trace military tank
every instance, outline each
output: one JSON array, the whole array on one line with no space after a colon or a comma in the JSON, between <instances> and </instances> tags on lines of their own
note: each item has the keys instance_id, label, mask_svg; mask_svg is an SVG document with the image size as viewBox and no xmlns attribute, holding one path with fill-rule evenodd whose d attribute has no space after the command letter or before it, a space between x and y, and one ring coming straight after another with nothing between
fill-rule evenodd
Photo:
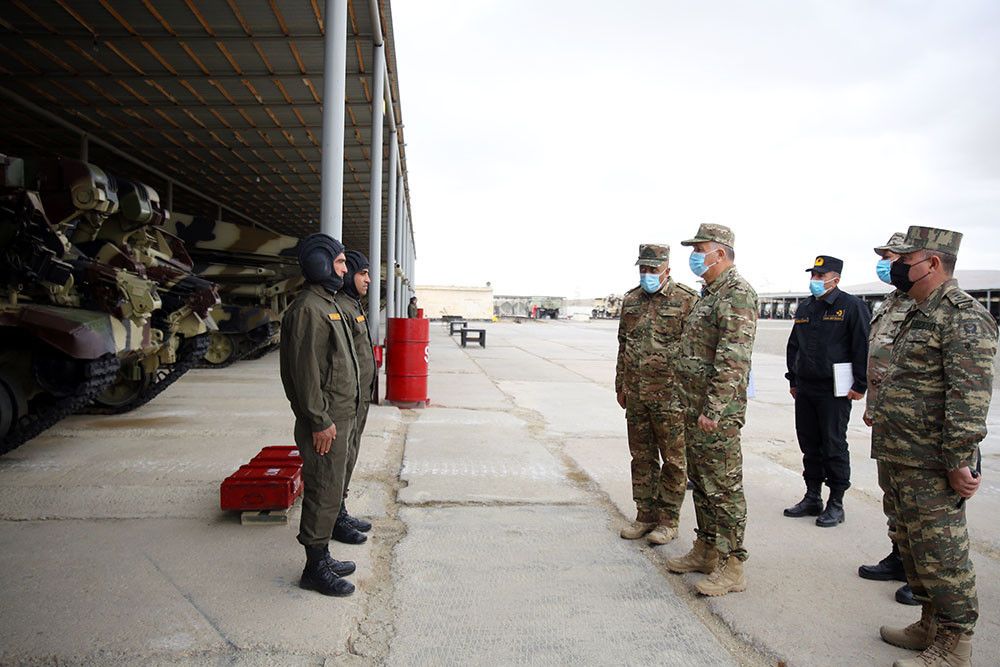
<instances>
[{"instance_id":1,"label":"military tank","mask_svg":"<svg viewBox=\"0 0 1000 667\"><path fill-rule=\"evenodd\" d=\"M182 241L162 227L170 214L162 207L156 191L141 182L111 176L120 204L117 211L103 218L89 217L75 227L71 240L78 248L105 262L124 256L140 274L156 283L162 304L152 315L153 345L142 355L124 362L114 383L96 396L88 412L106 414L127 412L148 402L198 364L210 346L209 333L217 328L209 313L220 302L216 284L195 275L193 262Z\"/></svg>"},{"instance_id":2,"label":"military tank","mask_svg":"<svg viewBox=\"0 0 1000 667\"><path fill-rule=\"evenodd\" d=\"M117 193L107 177L99 168L79 162L31 161L0 155L0 454L12 450L83 407L114 384L125 359L137 357L153 346L151 316L161 305L155 283L130 270L128 257L112 256L113 263L97 261L68 241L78 225L89 216L107 216L118 209ZM52 189L57 181L65 187L62 198L50 197L51 208L46 209L39 191L42 180Z\"/></svg>"},{"instance_id":3,"label":"military tank","mask_svg":"<svg viewBox=\"0 0 1000 667\"><path fill-rule=\"evenodd\" d=\"M205 367L224 367L242 359L257 358L276 348L279 342L281 317L296 292L303 284L297 261L297 251L299 239L244 225L174 212L165 226L168 230L182 239L195 261L195 270L198 275L219 284L221 302L211 313L219 329L209 334L210 344L201 365Z\"/></svg>"}]
</instances>

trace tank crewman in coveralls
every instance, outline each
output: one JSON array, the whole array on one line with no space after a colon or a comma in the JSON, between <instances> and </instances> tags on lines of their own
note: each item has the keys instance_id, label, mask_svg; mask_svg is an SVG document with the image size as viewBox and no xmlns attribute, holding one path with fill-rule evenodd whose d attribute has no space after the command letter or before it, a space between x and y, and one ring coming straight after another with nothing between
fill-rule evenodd
<instances>
[{"instance_id":1,"label":"tank crewman in coveralls","mask_svg":"<svg viewBox=\"0 0 1000 667\"><path fill-rule=\"evenodd\" d=\"M867 366L870 313L862 300L838 288L844 263L835 257L820 255L806 271L811 275L810 286L811 295L798 305L786 348L787 378L795 406L795 429L803 460L803 475L807 491L801 501L783 512L788 517L817 516L816 526L835 527L845 520L843 497L850 484L850 458L846 434L853 401L862 399L867 389ZM844 397L835 395L834 364L851 364L852 384ZM822 503L821 488L824 481L831 490L825 510Z\"/></svg>"},{"instance_id":2,"label":"tank crewman in coveralls","mask_svg":"<svg viewBox=\"0 0 1000 667\"><path fill-rule=\"evenodd\" d=\"M350 446L344 485L344 499L333 533L333 540L351 544L360 544L366 541L366 534L373 526L369 521L352 516L347 512L346 501L350 481L355 468L370 406L374 396L377 369L374 357L371 334L362 300L367 294L371 282L368 259L360 251L346 250L347 271L343 288L336 293L335 299L351 328L360 374L360 396L358 412Z\"/></svg>"},{"instance_id":3,"label":"tank crewman in coveralls","mask_svg":"<svg viewBox=\"0 0 1000 667\"><path fill-rule=\"evenodd\" d=\"M644 536L650 544L665 544L677 536L680 509L686 489L683 412L674 368L685 318L699 298L696 291L670 278L669 245L642 244L636 264L640 272L640 285L627 292L623 301L618 337L619 344L616 373L616 392L619 405L625 409L630 453L633 497L637 507L637 519L619 533L623 539L638 539Z\"/></svg>"},{"instance_id":4,"label":"tank crewman in coveralls","mask_svg":"<svg viewBox=\"0 0 1000 667\"><path fill-rule=\"evenodd\" d=\"M873 315L869 337L868 384L864 421L868 426L872 426L871 414L880 384L885 375L893 344L901 326L913 304L913 300L902 290L894 289L885 299ZM858 571L860 577L871 580L884 581L894 580L904 582L895 594L896 601L902 604L920 605L913 597L912 590L906 582L906 576L894 537L896 530L896 513L888 487L888 480L885 465L877 461L878 481L883 493L883 510L887 518L889 535L892 545L891 552L875 565L861 565ZM889 246L902 244L906 235L896 232L885 245L873 249L880 258L876 267L876 273L882 282L890 284L891 263L900 256L889 250Z\"/></svg>"},{"instance_id":5,"label":"tank crewman in coveralls","mask_svg":"<svg viewBox=\"0 0 1000 667\"><path fill-rule=\"evenodd\" d=\"M304 488L298 541L306 548L306 564L300 580L300 587L333 596L351 595L355 586L343 578L356 570L354 562L334 560L330 555L328 545L342 504L347 465L359 404L359 369L350 325L333 296L342 287L347 268L343 244L326 234L318 233L303 239L299 246L299 261L307 286L299 292L283 316L280 349L280 374L285 393L295 417L295 441L303 461L302 473Z\"/></svg>"},{"instance_id":6,"label":"tank crewman in coveralls","mask_svg":"<svg viewBox=\"0 0 1000 667\"><path fill-rule=\"evenodd\" d=\"M998 334L996 322L980 303L960 288L953 275L962 234L944 229L910 226L904 241L888 248L901 257L890 265L891 283L915 300L896 336L884 377L871 411L873 457L885 466L896 517L895 538L913 595L923 606L920 620L904 628L881 627L881 638L890 644L923 652L915 658L895 661L895 667L962 666L971 665L972 637L979 616L974 567L970 559L965 504L979 489L979 445L986 434Z\"/></svg>"},{"instance_id":7,"label":"tank crewman in coveralls","mask_svg":"<svg viewBox=\"0 0 1000 667\"><path fill-rule=\"evenodd\" d=\"M684 406L686 453L689 477L692 482L697 525L697 538L691 551L686 556L667 560L668 569L676 573L699 571L710 575L695 585L700 594L714 596L745 590L747 586L743 565L748 555L743 545L746 517L740 432L745 420L748 381L759 306L757 294L735 269L734 234L727 226L702 223L695 237L681 244L694 247L688 262L692 272L706 281L702 296L686 318L678 364L678 374Z\"/></svg>"}]
</instances>

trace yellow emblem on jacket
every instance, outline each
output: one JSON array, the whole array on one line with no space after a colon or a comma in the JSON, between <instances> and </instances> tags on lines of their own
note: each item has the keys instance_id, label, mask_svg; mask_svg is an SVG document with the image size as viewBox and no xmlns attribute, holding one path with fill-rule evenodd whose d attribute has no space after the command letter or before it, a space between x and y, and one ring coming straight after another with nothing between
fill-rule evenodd
<instances>
[{"instance_id":1,"label":"yellow emblem on jacket","mask_svg":"<svg viewBox=\"0 0 1000 667\"><path fill-rule=\"evenodd\" d=\"M356 319L356 321L360 323L365 321L365 316L363 315L358 315L355 319Z\"/></svg>"},{"instance_id":2,"label":"yellow emblem on jacket","mask_svg":"<svg viewBox=\"0 0 1000 667\"><path fill-rule=\"evenodd\" d=\"M329 313L328 317L332 320L335 321L340 321L341 317L340 313Z\"/></svg>"}]
</instances>

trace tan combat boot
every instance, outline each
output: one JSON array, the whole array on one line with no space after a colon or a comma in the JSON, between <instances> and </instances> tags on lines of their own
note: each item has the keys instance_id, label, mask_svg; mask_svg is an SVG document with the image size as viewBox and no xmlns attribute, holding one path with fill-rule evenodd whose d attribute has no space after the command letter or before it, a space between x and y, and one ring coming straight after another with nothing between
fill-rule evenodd
<instances>
[{"instance_id":1,"label":"tan combat boot","mask_svg":"<svg viewBox=\"0 0 1000 667\"><path fill-rule=\"evenodd\" d=\"M924 603L920 620L904 628L892 628L885 626L880 627L880 635L882 640L892 645L911 650L921 651L931 646L935 636L937 626L933 611L929 604Z\"/></svg>"},{"instance_id":2,"label":"tan combat boot","mask_svg":"<svg viewBox=\"0 0 1000 667\"><path fill-rule=\"evenodd\" d=\"M652 545L661 545L666 544L674 539L678 536L678 529L662 523L646 536L647 541Z\"/></svg>"},{"instance_id":3,"label":"tan combat boot","mask_svg":"<svg viewBox=\"0 0 1000 667\"><path fill-rule=\"evenodd\" d=\"M621 530L620 533L621 538L631 540L639 539L652 531L657 525L657 518L655 514L651 512L638 511L636 520Z\"/></svg>"},{"instance_id":4,"label":"tan combat boot","mask_svg":"<svg viewBox=\"0 0 1000 667\"><path fill-rule=\"evenodd\" d=\"M714 572L718 564L719 554L715 547L699 539L695 540L691 551L683 557L668 559L666 563L669 570L675 573L701 572L707 574Z\"/></svg>"},{"instance_id":5,"label":"tan combat boot","mask_svg":"<svg viewBox=\"0 0 1000 667\"><path fill-rule=\"evenodd\" d=\"M721 562L716 570L706 578L696 584L698 592L707 596L721 596L733 592L741 592L746 590L747 584L743 569L743 562L734 556L729 556L725 561Z\"/></svg>"},{"instance_id":6,"label":"tan combat boot","mask_svg":"<svg viewBox=\"0 0 1000 667\"><path fill-rule=\"evenodd\" d=\"M972 639L972 633L965 633L952 629L939 627L934 637L933 643L929 646L919 655L914 658L894 661L893 667L971 667Z\"/></svg>"}]
</instances>

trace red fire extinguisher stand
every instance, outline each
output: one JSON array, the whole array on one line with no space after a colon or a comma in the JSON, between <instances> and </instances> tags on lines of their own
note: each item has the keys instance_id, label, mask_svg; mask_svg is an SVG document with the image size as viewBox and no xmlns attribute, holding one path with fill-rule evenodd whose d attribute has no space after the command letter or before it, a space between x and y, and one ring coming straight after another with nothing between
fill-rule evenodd
<instances>
[{"instance_id":1,"label":"red fire extinguisher stand","mask_svg":"<svg viewBox=\"0 0 1000 667\"><path fill-rule=\"evenodd\" d=\"M386 399L389 403L402 407L425 407L428 401L428 390L427 385L429 361L429 320L412 318L389 318L387 322L386 339Z\"/></svg>"}]
</instances>

